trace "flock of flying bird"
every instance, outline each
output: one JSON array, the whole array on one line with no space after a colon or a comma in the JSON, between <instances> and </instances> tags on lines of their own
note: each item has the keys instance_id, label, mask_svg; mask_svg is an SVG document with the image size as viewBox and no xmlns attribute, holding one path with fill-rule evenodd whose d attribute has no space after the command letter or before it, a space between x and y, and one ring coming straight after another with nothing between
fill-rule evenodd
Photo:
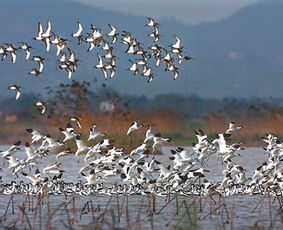
<instances>
[{"instance_id":1,"label":"flock of flying bird","mask_svg":"<svg viewBox=\"0 0 283 230\"><path fill-rule=\"evenodd\" d=\"M5 170L10 170L17 177L25 177L30 183L18 182L14 180L7 184L0 182L0 192L5 194L18 193L41 194L75 194L86 195L95 193L110 194L142 194L155 193L159 195L165 195L169 193L177 193L181 195L203 195L219 193L223 195L244 194L267 194L282 195L283 183L283 171L281 165L283 158L283 143L273 134L268 134L263 139L267 144L266 150L269 154L268 159L255 170L251 178L246 178L246 170L240 165L233 162L234 158L240 156L239 151L243 150L243 142L227 144L233 133L243 128L231 122L225 132L215 135L214 140L209 141L207 135L201 130L196 131L197 143L193 143L193 152L180 146L171 150L172 156L165 162L156 159L155 153L160 152L163 145L172 139L153 132L150 126L146 132L144 142L129 152L123 147L118 148L113 140L107 138L107 134L100 132L95 125L91 126L87 141L82 139L80 119L72 116L65 128L58 128L64 137L61 142L35 129L29 129L25 130L31 135L31 143L24 143L24 151L27 157L23 159L16 155L22 150L21 141L15 143L8 149L0 152L4 162ZM141 74L150 83L155 77L148 59L155 59L155 67L165 63L165 70L173 73L174 79L178 78L179 70L176 66L175 59L179 65L185 60L191 60L191 57L182 55L184 47L179 38L175 36L176 42L170 45L170 50L159 46L156 42L160 39L159 26L151 17L145 26L155 29L147 35L154 39L154 43L147 52L142 44L129 32L118 33L115 27L109 24L110 32L102 33L100 28L91 25L91 32L84 34L82 25L78 22L78 30L70 35L77 39L79 45L85 42L89 45L88 52L99 46L106 52L105 56L97 53L98 62L94 67L102 72L105 79L114 77L116 69L116 56L113 55L114 45L120 38L122 43L127 46L125 53L135 56L135 60L130 59L131 66L127 69L135 75ZM47 27L44 31L40 22L38 26L38 32L34 40L44 42L47 53L52 45L56 46L56 56L60 55L59 69L66 70L69 80L79 67L75 52L68 45L68 40L53 32L51 21L48 20ZM20 50L25 51L25 60L30 60L32 46L26 42L22 42L20 47L16 49L12 43L5 43L6 47L0 45L0 52L3 62L10 53L12 65L16 62L17 55ZM205 174L210 171L205 168L212 156L217 156L226 167L223 171L224 180L213 183L207 179ZM78 176L84 178L85 182L80 181L76 183L62 180L65 175L72 172L64 171L61 166L65 157L71 157L80 165ZM28 73L37 76L42 75L46 58L39 56L33 56L31 60L37 63L38 67ZM143 124L133 122L126 134L129 138L138 130L144 128ZM45 167L40 171L38 166L53 154L57 155L54 163ZM16 91L16 100L20 98L22 86L12 85L8 89ZM41 100L35 102L42 114L46 111L46 102ZM77 151L72 151L73 142ZM84 157L83 161L79 158L82 154ZM68 51L68 56L65 51L65 47Z\"/></svg>"},{"instance_id":2,"label":"flock of flying bird","mask_svg":"<svg viewBox=\"0 0 283 230\"><path fill-rule=\"evenodd\" d=\"M172 44L167 48L162 47L157 44L160 36L158 23L152 18L148 18L148 22L145 26L149 27L155 30L147 35L154 39L154 43L148 48L143 46L130 32L124 31L118 33L116 28L112 25L108 24L110 31L104 33L98 28L91 24L90 29L91 31L84 34L82 25L78 21L78 27L77 31L71 34L72 37L78 39L78 46L84 42L89 45L87 51L89 52L97 47L101 47L101 50L106 52L106 54L97 53L98 62L94 67L102 72L104 79L112 79L116 72L116 56L112 53L116 48L118 38L127 48L125 53L134 57L129 60L131 66L127 69L132 72L134 76L140 75L148 80L146 82L151 82L156 75L153 71L152 65L158 67L164 63L166 71L172 72L174 80L179 76L179 65L185 60L191 60L191 57L183 55L183 51L185 47L181 44L181 40L175 35L176 42ZM48 20L46 30L43 30L42 24L38 22L38 30L37 34L33 39L44 43L46 51L49 52L52 46L56 46L56 56L60 55L58 68L62 70L66 71L68 78L71 79L73 74L78 69L80 60L76 57L76 53L70 48L68 43L70 40L62 37L58 34L52 31L52 25L50 20ZM37 76L42 75L46 59L38 55L31 57L32 46L26 42L22 42L20 47L16 48L12 43L6 43L0 46L0 54L2 54L2 61L4 61L10 53L12 65L16 62L18 51L25 51L25 61L31 59L39 66L33 69L28 73ZM15 84L8 87L16 92L16 99L19 99L21 92L21 86ZM156 62L150 62L149 59L154 59Z\"/></svg>"},{"instance_id":3,"label":"flock of flying bird","mask_svg":"<svg viewBox=\"0 0 283 230\"><path fill-rule=\"evenodd\" d=\"M80 133L75 131L74 124L80 132L81 124L79 120L72 117L65 129L58 128L64 137L63 141L57 141L48 135L42 134L39 130L31 129L26 130L31 136L31 142L24 145L26 156L25 160L17 157L21 148L21 141L16 142L8 149L1 152L6 166L5 170L9 170L17 177L26 178L31 183L18 182L14 180L7 184L0 182L0 192L6 194L16 193L43 194L73 194L86 195L99 193L104 194L144 194L155 193L162 196L171 193L177 193L181 195L198 195L219 194L227 196L237 194L265 194L282 195L283 181L283 171L280 163L283 159L283 144L274 134L268 134L263 139L267 144L266 150L269 154L268 160L256 168L251 178L246 178L246 169L232 161L239 156L239 151L243 150L243 142L227 144L232 135L243 127L231 122L225 132L215 135L215 140L209 141L206 134L201 130L196 131L197 143L193 143L193 151L180 147L171 149L172 156L166 161L157 160L155 153L159 152L164 144L170 142L171 138L164 137L159 133L154 133L150 126L146 132L144 142L129 152L125 148L114 146L115 142L107 137L107 134L100 132L95 124L91 127L86 141L82 140ZM208 180L206 176L209 170L205 169L211 157L218 157L226 167L223 171L224 176L223 180L214 183ZM77 182L62 180L73 172L73 168L68 171L61 168L65 161L67 158L80 166L78 173L79 178L85 178ZM135 135L136 131L144 129L144 125L134 122L125 135L130 136ZM39 166L52 154L57 154L53 163L39 170ZM74 141L76 146L74 152L70 147ZM82 162L81 155L85 156Z\"/></svg>"}]
</instances>

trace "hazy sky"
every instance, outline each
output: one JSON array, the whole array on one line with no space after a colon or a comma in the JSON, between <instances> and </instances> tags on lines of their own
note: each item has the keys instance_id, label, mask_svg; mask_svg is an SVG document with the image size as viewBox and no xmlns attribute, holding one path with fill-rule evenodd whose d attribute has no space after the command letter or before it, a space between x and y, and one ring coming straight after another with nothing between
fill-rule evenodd
<instances>
[{"instance_id":1,"label":"hazy sky","mask_svg":"<svg viewBox=\"0 0 283 230\"><path fill-rule=\"evenodd\" d=\"M156 18L165 17L170 17L172 16L186 23L195 24L207 21L215 20L220 19L226 17L230 15L236 11L250 4L260 0L74 0L76 1L103 8L117 11L122 12L145 16L151 16Z\"/></svg>"}]
</instances>

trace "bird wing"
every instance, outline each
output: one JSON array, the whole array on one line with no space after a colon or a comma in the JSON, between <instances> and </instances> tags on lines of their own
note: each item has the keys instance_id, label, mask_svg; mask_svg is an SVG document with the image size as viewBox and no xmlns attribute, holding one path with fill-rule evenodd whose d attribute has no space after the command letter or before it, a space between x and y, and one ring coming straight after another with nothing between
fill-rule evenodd
<instances>
[{"instance_id":1,"label":"bird wing","mask_svg":"<svg viewBox=\"0 0 283 230\"><path fill-rule=\"evenodd\" d=\"M51 32L52 27L51 22L52 21L48 20L48 25L45 33L48 34L52 33Z\"/></svg>"},{"instance_id":2,"label":"bird wing","mask_svg":"<svg viewBox=\"0 0 283 230\"><path fill-rule=\"evenodd\" d=\"M43 33L43 29L41 24L39 21L38 26L38 36L40 37L42 34Z\"/></svg>"},{"instance_id":3,"label":"bird wing","mask_svg":"<svg viewBox=\"0 0 283 230\"><path fill-rule=\"evenodd\" d=\"M16 62L16 53L14 52L10 52L11 56L12 65L13 64Z\"/></svg>"},{"instance_id":4,"label":"bird wing","mask_svg":"<svg viewBox=\"0 0 283 230\"><path fill-rule=\"evenodd\" d=\"M19 98L21 94L20 90L16 90L16 100L18 100L18 98Z\"/></svg>"},{"instance_id":5,"label":"bird wing","mask_svg":"<svg viewBox=\"0 0 283 230\"><path fill-rule=\"evenodd\" d=\"M74 34L77 36L79 36L81 33L83 29L81 23L78 22L78 29L76 33Z\"/></svg>"},{"instance_id":6,"label":"bird wing","mask_svg":"<svg viewBox=\"0 0 283 230\"><path fill-rule=\"evenodd\" d=\"M48 37L44 39L44 42L46 47L46 51L49 52L50 48L50 39Z\"/></svg>"}]
</instances>

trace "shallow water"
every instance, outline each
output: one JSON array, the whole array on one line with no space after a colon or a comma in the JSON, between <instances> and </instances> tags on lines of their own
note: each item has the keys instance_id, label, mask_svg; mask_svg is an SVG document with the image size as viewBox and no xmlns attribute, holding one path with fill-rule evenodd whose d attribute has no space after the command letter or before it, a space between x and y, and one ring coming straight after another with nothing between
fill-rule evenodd
<instances>
[{"instance_id":1,"label":"shallow water","mask_svg":"<svg viewBox=\"0 0 283 230\"><path fill-rule=\"evenodd\" d=\"M183 229L224 229L250 229L259 226L263 229L283 229L282 219L277 200L272 204L273 198L266 197L254 212L253 211L262 197L258 196L235 196L227 198L221 198L214 196L215 203L210 198L200 198L195 196L181 197L172 195L169 203L169 197L156 197L155 206L153 210L153 205L152 196L139 196L135 195L123 196L109 196L103 195L81 196L71 196L66 198L63 196L51 196L48 198L44 198L43 204L37 206L38 197L27 197L23 195L13 195L15 214L12 214L12 203L7 209L7 204L11 195L1 196L0 208L1 215L4 215L6 208L7 210L7 220L0 222L0 228L9 226L17 220L16 225L19 229L29 228L28 222L36 229L48 229L49 224L52 229L70 229L70 225L75 229L94 229L95 225L99 229L116 229L119 227L123 229ZM26 216L21 214L19 207L25 205L25 212ZM268 207L271 203L271 209Z\"/></svg>"},{"instance_id":2,"label":"shallow water","mask_svg":"<svg viewBox=\"0 0 283 230\"><path fill-rule=\"evenodd\" d=\"M214 195L212 199L207 197L187 196L185 197L173 195L161 197L131 195L127 196L92 195L90 196L70 196L66 197L57 195L53 195L48 198L44 198L43 204L36 207L38 197L28 197L24 195L13 195L13 201L15 214L12 214L12 199L8 210L7 207L11 195L1 195L0 200L0 216L4 214L7 209L6 221L0 218L0 227L7 227L17 220L16 227L22 229L32 226L36 229L47 229L49 224L52 229L94 229L95 227L105 229L113 229L118 227L130 229L171 229L176 228L183 229L244 229L255 228L255 222L258 226L270 229L283 229L283 225L281 221L282 213L279 208L279 203L281 198L255 195L251 196L245 195L241 195L222 198ZM262 149L256 148L248 148L241 152L241 157L236 158L232 161L242 165L247 171L247 176L251 176L254 169L264 161L267 157ZM81 156L79 165L73 157L67 157L59 159L62 164L61 168L65 170L63 181L76 181L80 180L84 181L84 178L79 178L78 171L83 164L83 157ZM225 167L216 156L211 156L205 168L211 170L206 175L209 180L216 182L222 180L222 171ZM17 179L5 168L1 174L3 177L3 183L8 183L13 179L18 181L26 179L21 176ZM171 155L169 150L174 147L167 147L163 149L165 155L159 155L155 157L166 164L170 164L169 156ZM56 157L52 155L41 160L42 164L38 165L40 170L48 164L54 163ZM21 216L19 206L25 205L25 214ZM23 153L19 153L16 155L20 157L25 157ZM0 163L3 164L2 157ZM28 172L28 168L24 171Z\"/></svg>"}]
</instances>

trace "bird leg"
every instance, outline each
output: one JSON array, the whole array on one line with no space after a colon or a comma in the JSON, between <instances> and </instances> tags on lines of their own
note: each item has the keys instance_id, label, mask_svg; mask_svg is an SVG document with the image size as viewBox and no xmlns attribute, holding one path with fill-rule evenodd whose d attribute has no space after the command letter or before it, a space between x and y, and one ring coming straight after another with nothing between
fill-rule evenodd
<instances>
[{"instance_id":1,"label":"bird leg","mask_svg":"<svg viewBox=\"0 0 283 230\"><path fill-rule=\"evenodd\" d=\"M132 135L130 133L129 138L129 142L131 148L132 145Z\"/></svg>"}]
</instances>

